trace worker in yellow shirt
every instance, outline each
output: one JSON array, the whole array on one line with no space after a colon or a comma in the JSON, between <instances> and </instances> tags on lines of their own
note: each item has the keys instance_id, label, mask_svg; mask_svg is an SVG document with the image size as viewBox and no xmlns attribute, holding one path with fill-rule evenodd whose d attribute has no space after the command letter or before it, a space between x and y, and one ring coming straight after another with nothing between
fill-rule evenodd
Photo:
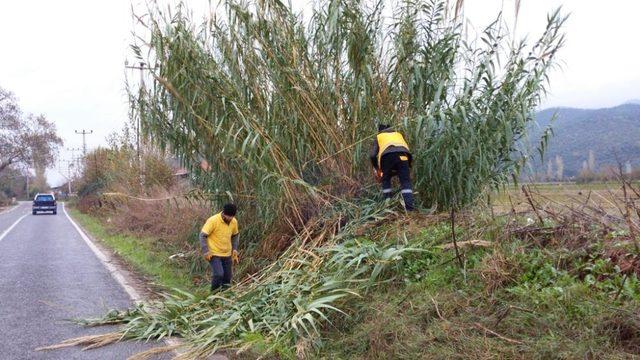
<instances>
[{"instance_id":1,"label":"worker in yellow shirt","mask_svg":"<svg viewBox=\"0 0 640 360\"><path fill-rule=\"evenodd\" d=\"M393 176L398 176L401 186L401 192L404 202L406 211L410 211L414 210L414 200L410 172L412 157L407 143L401 133L391 129L389 125L381 125L378 126L378 133L372 147L370 158L376 177L382 184L382 191L385 198L390 198L392 194L391 180Z\"/></svg>"},{"instance_id":2,"label":"worker in yellow shirt","mask_svg":"<svg viewBox=\"0 0 640 360\"><path fill-rule=\"evenodd\" d=\"M206 260L210 263L212 270L211 290L214 291L222 287L226 287L230 286L232 277L232 263L238 264L239 260L238 250L239 236L238 224L235 217L238 208L233 204L227 204L223 206L223 211L207 219L199 235L202 252Z\"/></svg>"}]
</instances>

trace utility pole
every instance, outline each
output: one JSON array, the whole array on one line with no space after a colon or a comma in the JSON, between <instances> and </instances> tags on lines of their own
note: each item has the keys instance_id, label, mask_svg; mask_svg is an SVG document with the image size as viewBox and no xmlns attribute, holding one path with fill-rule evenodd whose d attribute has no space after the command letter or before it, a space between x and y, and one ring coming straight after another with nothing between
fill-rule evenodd
<instances>
[{"instance_id":1,"label":"utility pole","mask_svg":"<svg viewBox=\"0 0 640 360\"><path fill-rule=\"evenodd\" d=\"M27 168L26 181L26 200L28 200L30 199L29 190L29 175L30 175L28 170Z\"/></svg>"},{"instance_id":2,"label":"utility pole","mask_svg":"<svg viewBox=\"0 0 640 360\"><path fill-rule=\"evenodd\" d=\"M79 148L69 148L66 150L71 151L72 155L71 160L72 163L75 163L75 168L76 172L78 172L80 168L79 163L80 163L79 159L80 158L75 156L75 152L78 151L83 150Z\"/></svg>"},{"instance_id":3,"label":"utility pole","mask_svg":"<svg viewBox=\"0 0 640 360\"><path fill-rule=\"evenodd\" d=\"M61 163L68 163L67 166L67 176L64 175L63 170L60 169L60 165L59 164L57 170L59 174L66 178L67 182L68 191L67 195L67 199L71 196L72 186L71 181L72 183L71 168L74 164L74 160L73 159L71 160L62 160Z\"/></svg>"},{"instance_id":4,"label":"utility pole","mask_svg":"<svg viewBox=\"0 0 640 360\"><path fill-rule=\"evenodd\" d=\"M68 190L67 197L70 197L71 195L71 174L71 168L73 165L73 159L72 159L68 166L68 183Z\"/></svg>"},{"instance_id":5,"label":"utility pole","mask_svg":"<svg viewBox=\"0 0 640 360\"><path fill-rule=\"evenodd\" d=\"M139 109L139 114L136 120L136 143L137 159L139 174L139 178L141 189L144 185L143 164L142 162L140 144L140 132L141 122L140 120L143 109ZM139 98L141 101L144 90L144 81L143 70L151 68L145 67L145 63L140 61L138 66L129 66L127 61L124 68L135 69L139 70L140 77L139 90Z\"/></svg>"},{"instance_id":6,"label":"utility pole","mask_svg":"<svg viewBox=\"0 0 640 360\"><path fill-rule=\"evenodd\" d=\"M76 134L81 134L83 138L83 157L86 157L86 149L87 151L86 144L86 135L88 134L92 134L93 132L93 130L89 130L87 131L83 129L83 130L80 131L76 130L75 131Z\"/></svg>"}]
</instances>

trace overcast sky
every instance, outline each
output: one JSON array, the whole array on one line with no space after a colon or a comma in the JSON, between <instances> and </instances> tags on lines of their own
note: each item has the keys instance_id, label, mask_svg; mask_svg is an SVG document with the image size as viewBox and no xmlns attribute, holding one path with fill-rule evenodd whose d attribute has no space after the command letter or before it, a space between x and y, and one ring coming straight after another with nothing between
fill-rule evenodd
<instances>
[{"instance_id":1,"label":"overcast sky","mask_svg":"<svg viewBox=\"0 0 640 360\"><path fill-rule=\"evenodd\" d=\"M55 123L67 149L82 147L82 136L74 134L75 130L93 130L93 134L87 136L88 149L105 144L108 134L120 129L127 118L128 106L124 89L125 74L138 76L124 68L125 59L132 59L129 47L133 25L130 0L99 1L95 0L27 0L17 1L1 0L0 5L0 86L15 93L24 112L44 114ZM640 98L640 19L640 1L634 0L522 0L516 31L519 37L539 34L544 27L547 13L560 6L571 15L566 27L567 41L565 48L561 50L562 69L551 74L551 92L542 107L565 106L592 108L615 106L628 100ZM467 18L478 28L488 24L502 7L507 17L513 18L514 0L466 0L464 11ZM55 168L47 173L51 184L56 185L65 181ZM202 8L207 6L208 0L190 0L190 4ZM308 1L293 0L294 9L304 9ZM60 158L69 158L69 151L63 150Z\"/></svg>"}]
</instances>

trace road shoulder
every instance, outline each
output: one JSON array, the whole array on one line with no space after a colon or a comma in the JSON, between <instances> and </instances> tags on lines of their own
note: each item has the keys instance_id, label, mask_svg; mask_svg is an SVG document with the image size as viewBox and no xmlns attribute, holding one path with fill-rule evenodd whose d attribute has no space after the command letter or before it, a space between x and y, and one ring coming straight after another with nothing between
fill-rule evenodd
<instances>
[{"instance_id":1,"label":"road shoulder","mask_svg":"<svg viewBox=\"0 0 640 360\"><path fill-rule=\"evenodd\" d=\"M109 249L101 244L92 237L68 214L65 204L63 202L62 206L64 214L88 246L113 277L121 286L133 301L137 303L142 301L145 298L150 298L151 294L146 291L139 276L138 276L125 266L125 263L120 259Z\"/></svg>"},{"instance_id":2,"label":"road shoulder","mask_svg":"<svg viewBox=\"0 0 640 360\"><path fill-rule=\"evenodd\" d=\"M109 248L104 245L87 231L67 212L66 204L62 204L64 214L92 251L113 277L135 303L152 300L157 298L158 294L153 288L148 285L148 280L142 275L134 271L131 266L118 256ZM162 340L169 346L178 346L182 343L180 339L174 338L167 338ZM175 355L179 355L179 350L174 350Z\"/></svg>"},{"instance_id":3,"label":"road shoulder","mask_svg":"<svg viewBox=\"0 0 640 360\"><path fill-rule=\"evenodd\" d=\"M147 298L156 298L158 294L168 292L173 288L193 292L200 290L194 285L188 269L178 265L171 257L172 254L158 247L154 238L141 238L136 236L114 231L95 217L80 213L76 209L67 207L67 213L86 234L91 240L107 257L109 263L114 263L120 269L127 272L132 281L132 286Z\"/></svg>"},{"instance_id":4,"label":"road shoulder","mask_svg":"<svg viewBox=\"0 0 640 360\"><path fill-rule=\"evenodd\" d=\"M18 203L17 201L16 204L11 205L3 207L0 207L0 215L6 214L11 212L18 208L20 205L19 201Z\"/></svg>"}]
</instances>

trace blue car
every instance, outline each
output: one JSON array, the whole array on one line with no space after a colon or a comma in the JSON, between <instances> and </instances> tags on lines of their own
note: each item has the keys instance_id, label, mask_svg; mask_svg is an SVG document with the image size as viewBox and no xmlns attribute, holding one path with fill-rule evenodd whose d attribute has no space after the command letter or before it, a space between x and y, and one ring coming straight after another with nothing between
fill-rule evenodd
<instances>
[{"instance_id":1,"label":"blue car","mask_svg":"<svg viewBox=\"0 0 640 360\"><path fill-rule=\"evenodd\" d=\"M39 212L52 212L55 216L57 213L57 206L55 198L53 194L37 194L34 199L32 209L32 214L35 215Z\"/></svg>"}]
</instances>

